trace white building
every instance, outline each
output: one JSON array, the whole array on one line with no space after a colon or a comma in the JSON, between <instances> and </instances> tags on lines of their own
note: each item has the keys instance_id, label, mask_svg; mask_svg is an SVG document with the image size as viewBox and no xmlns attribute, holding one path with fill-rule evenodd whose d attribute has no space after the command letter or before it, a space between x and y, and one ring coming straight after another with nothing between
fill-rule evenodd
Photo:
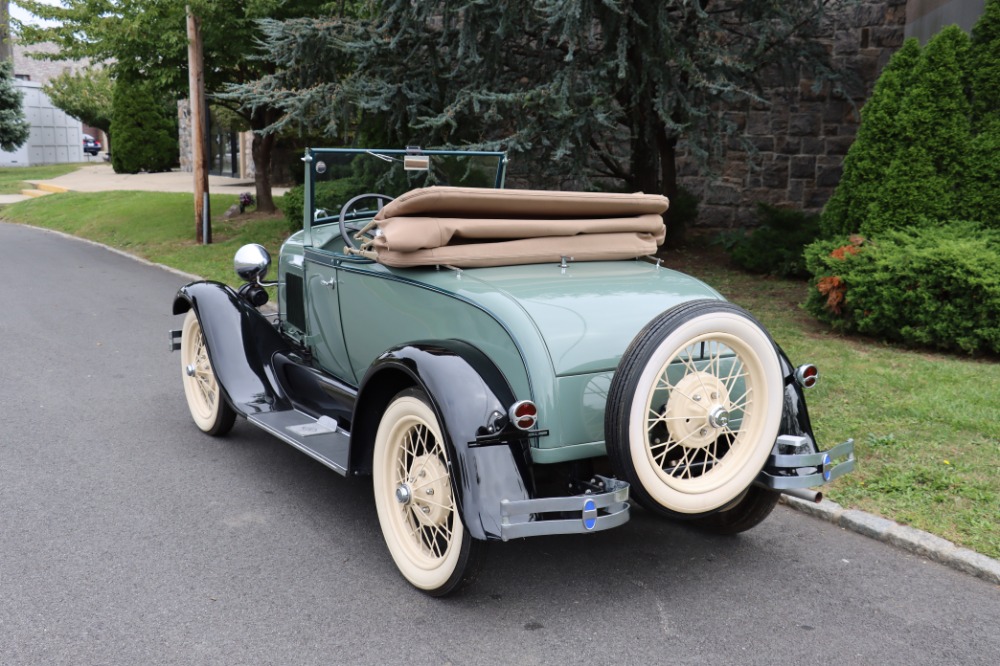
<instances>
[{"instance_id":1,"label":"white building","mask_svg":"<svg viewBox=\"0 0 1000 666\"><path fill-rule=\"evenodd\" d=\"M19 149L13 152L0 151L0 166L34 166L61 163L72 163L85 161L82 145L82 125L80 121L72 118L53 106L49 99L42 90L42 84L31 81L17 79L13 84L24 93L23 110L26 118L31 127L28 141Z\"/></svg>"}]
</instances>

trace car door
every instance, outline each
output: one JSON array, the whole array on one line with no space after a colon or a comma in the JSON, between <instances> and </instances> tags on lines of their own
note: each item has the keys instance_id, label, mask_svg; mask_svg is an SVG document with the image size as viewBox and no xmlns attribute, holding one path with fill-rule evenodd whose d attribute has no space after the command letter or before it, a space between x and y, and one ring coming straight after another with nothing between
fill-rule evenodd
<instances>
[{"instance_id":1,"label":"car door","mask_svg":"<svg viewBox=\"0 0 1000 666\"><path fill-rule=\"evenodd\" d=\"M349 384L356 384L356 379L347 355L342 325L340 302L340 272L339 265L342 255L324 249L306 248L304 265L307 336L306 342L312 351L314 357L323 369Z\"/></svg>"}]
</instances>

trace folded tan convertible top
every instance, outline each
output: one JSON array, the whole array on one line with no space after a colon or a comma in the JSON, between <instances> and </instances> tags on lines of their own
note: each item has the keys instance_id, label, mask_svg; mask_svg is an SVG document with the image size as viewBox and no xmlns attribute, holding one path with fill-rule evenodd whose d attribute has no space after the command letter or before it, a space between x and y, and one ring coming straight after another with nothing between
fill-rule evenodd
<instances>
[{"instance_id":1,"label":"folded tan convertible top","mask_svg":"<svg viewBox=\"0 0 1000 666\"><path fill-rule=\"evenodd\" d=\"M396 267L448 264L460 267L475 267L557 262L564 256L577 261L593 261L626 259L654 253L666 234L661 215L668 209L668 199L660 195L441 187L431 187L410 191L386 205L373 220L381 233L362 249L381 263Z\"/></svg>"}]
</instances>

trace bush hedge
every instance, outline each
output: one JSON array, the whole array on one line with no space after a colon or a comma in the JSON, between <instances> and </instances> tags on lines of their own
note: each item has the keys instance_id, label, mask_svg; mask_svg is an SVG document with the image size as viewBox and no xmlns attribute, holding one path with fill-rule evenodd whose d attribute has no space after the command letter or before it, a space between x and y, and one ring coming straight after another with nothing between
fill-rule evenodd
<instances>
[{"instance_id":1,"label":"bush hedge","mask_svg":"<svg viewBox=\"0 0 1000 666\"><path fill-rule=\"evenodd\" d=\"M1000 354L1000 271L1000 232L967 222L952 222L944 227L885 232L872 242L856 236L847 239L819 241L806 249L806 264L813 277L806 307L811 313L840 330L907 344L975 354L984 353Z\"/></svg>"},{"instance_id":2,"label":"bush hedge","mask_svg":"<svg viewBox=\"0 0 1000 666\"><path fill-rule=\"evenodd\" d=\"M750 232L743 230L723 235L721 241L734 263L746 271L792 278L808 278L803 251L806 245L816 240L819 235L819 216L792 209L781 208L762 203L758 205L757 226Z\"/></svg>"},{"instance_id":3,"label":"bush hedge","mask_svg":"<svg viewBox=\"0 0 1000 666\"><path fill-rule=\"evenodd\" d=\"M156 94L149 84L121 78L116 81L113 94L112 107L111 135L114 140L111 153L112 167L116 173L136 173L140 171L156 172L169 171L178 160L178 134L176 106Z\"/></svg>"}]
</instances>

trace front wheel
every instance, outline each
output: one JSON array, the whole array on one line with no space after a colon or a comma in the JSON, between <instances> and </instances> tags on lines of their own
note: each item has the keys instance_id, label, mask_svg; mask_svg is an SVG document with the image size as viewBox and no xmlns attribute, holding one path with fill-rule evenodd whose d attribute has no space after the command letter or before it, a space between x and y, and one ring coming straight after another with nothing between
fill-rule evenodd
<instances>
[{"instance_id":1,"label":"front wheel","mask_svg":"<svg viewBox=\"0 0 1000 666\"><path fill-rule=\"evenodd\" d=\"M188 311L182 327L181 350L182 379L189 410L196 425L204 432L213 436L221 436L227 433L234 425L236 414L223 396L216 378L200 323L194 309Z\"/></svg>"},{"instance_id":2,"label":"front wheel","mask_svg":"<svg viewBox=\"0 0 1000 666\"><path fill-rule=\"evenodd\" d=\"M411 389L396 395L383 415L376 436L373 465L373 483L377 514L388 549L399 571L411 584L432 596L445 596L471 581L485 550L485 542L472 539L463 525L452 488L449 459L439 423L426 395L419 390Z\"/></svg>"},{"instance_id":3,"label":"front wheel","mask_svg":"<svg viewBox=\"0 0 1000 666\"><path fill-rule=\"evenodd\" d=\"M665 312L644 328L626 350L609 390L605 426L609 457L617 474L632 485L631 495L644 507L667 517L697 518L725 508L746 493L764 465L776 439L783 407L783 379L775 346L766 331L747 312L730 303L715 301L692 301Z\"/></svg>"}]
</instances>

